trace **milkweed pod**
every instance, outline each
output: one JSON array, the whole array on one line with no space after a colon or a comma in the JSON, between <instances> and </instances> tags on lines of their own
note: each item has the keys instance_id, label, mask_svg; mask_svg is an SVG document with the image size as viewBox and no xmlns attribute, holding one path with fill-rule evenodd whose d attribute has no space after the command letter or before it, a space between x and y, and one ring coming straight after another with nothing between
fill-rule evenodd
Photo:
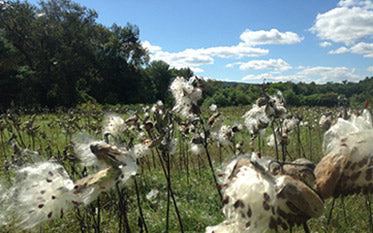
<instances>
[{"instance_id":1,"label":"milkweed pod","mask_svg":"<svg viewBox=\"0 0 373 233\"><path fill-rule=\"evenodd\" d=\"M347 162L348 158L335 153L336 154L330 154L324 157L317 165L315 169L316 185L316 189L321 195L324 199L333 196L335 191L336 186L341 177L343 173L343 170Z\"/></svg>"},{"instance_id":2,"label":"milkweed pod","mask_svg":"<svg viewBox=\"0 0 373 233\"><path fill-rule=\"evenodd\" d=\"M324 206L322 200L317 193L308 186L303 183L303 182L296 180L289 176L280 176L278 182L279 190L277 196L279 199L283 199L287 200L286 203L288 209L295 214L300 213L308 215L310 217L318 217L322 215L324 210ZM281 205L279 201L279 209L287 209ZM297 209L291 209L295 207ZM290 206L289 202L292 204Z\"/></svg>"}]
</instances>

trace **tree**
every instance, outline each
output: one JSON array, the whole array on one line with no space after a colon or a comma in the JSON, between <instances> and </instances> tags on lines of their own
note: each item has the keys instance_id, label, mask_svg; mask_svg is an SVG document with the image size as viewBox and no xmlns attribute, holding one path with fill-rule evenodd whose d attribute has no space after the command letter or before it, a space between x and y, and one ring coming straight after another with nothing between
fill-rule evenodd
<instances>
[{"instance_id":1,"label":"tree","mask_svg":"<svg viewBox=\"0 0 373 233\"><path fill-rule=\"evenodd\" d=\"M29 70L35 73L33 77L23 81L34 90L34 95L38 96L37 102L43 105L54 106L58 105L73 106L78 102L78 94L77 85L80 79L86 79L89 71L92 67L90 60L93 56L94 49L90 42L97 15L94 11L89 10L67 0L53 0L40 3L40 9L30 5L26 2L22 3L18 1L10 3L10 7L5 8L0 17L0 27L4 32L6 38L14 45L18 59L18 66L27 66Z\"/></svg>"},{"instance_id":2,"label":"tree","mask_svg":"<svg viewBox=\"0 0 373 233\"><path fill-rule=\"evenodd\" d=\"M151 81L148 85L155 89L154 90L156 100L160 100L164 101L168 93L168 91L171 81L174 77L170 69L168 64L162 61L154 61L144 70ZM176 68L173 72L177 72Z\"/></svg>"},{"instance_id":3,"label":"tree","mask_svg":"<svg viewBox=\"0 0 373 233\"><path fill-rule=\"evenodd\" d=\"M120 27L114 24L109 30L101 26L96 27L97 33L95 40L95 44L97 49L96 58L96 67L98 67L97 78L91 82L92 88L88 93L102 103L109 103L113 104L120 103L135 103L142 102L145 95L141 85L144 83L142 69L141 65L147 64L149 57L148 53L141 45L139 38L139 31L137 27L127 23L127 27Z\"/></svg>"}]
</instances>

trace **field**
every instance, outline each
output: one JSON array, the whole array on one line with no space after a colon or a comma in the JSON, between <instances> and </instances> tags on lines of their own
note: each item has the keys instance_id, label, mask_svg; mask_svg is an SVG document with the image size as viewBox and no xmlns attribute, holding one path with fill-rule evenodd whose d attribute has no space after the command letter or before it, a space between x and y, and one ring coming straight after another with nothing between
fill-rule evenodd
<instances>
[{"instance_id":1,"label":"field","mask_svg":"<svg viewBox=\"0 0 373 233\"><path fill-rule=\"evenodd\" d=\"M173 137L178 139L174 153L163 153L159 148L152 148L151 153L137 160L138 165L137 176L129 178L123 186L115 186L102 194L86 207L75 206L61 217L52 218L33 229L42 232L180 232L182 227L184 232L204 232L207 226L217 225L225 219L221 210L222 206L212 172L219 178L227 163L236 158L234 144L221 145L211 140L200 154L190 153L191 136L182 132L177 121L173 126ZM44 109L38 111L25 109L14 109L0 116L0 175L1 179L0 194L12 186L14 174L17 168L36 162L53 158L64 166L72 180L77 180L88 174L96 172L95 168L82 166L74 155L72 141L82 136L82 132L96 139L102 139L105 115L114 113L126 120L137 113L140 123L145 118L143 108L146 106L122 106L107 108L88 104L75 109L61 110L51 113ZM326 200L324 213L321 217L307 221L311 232L369 232L369 214L365 196L360 194L336 199L331 220L327 223L333 199ZM287 147L286 161L291 161L297 158L305 157L317 164L322 157L322 143L324 131L318 124L320 116L327 111L338 111L333 109L302 107L287 110L294 115L302 118L298 128L289 134L289 143ZM220 108L219 110L226 125L235 125L244 124L243 114L252 106ZM266 137L272 133L272 127L267 127L264 137L257 137L253 144L255 150L264 156L284 158L280 146L276 155L276 148L267 146ZM117 142L131 146L143 142L138 133L142 130L130 128L126 133L122 133ZM250 133L245 128L234 135L234 142L243 142L243 151L250 153ZM19 219L0 228L0 232L19 232L16 223ZM208 109L202 109L201 119L206 122L212 112ZM304 232L303 226L293 227L292 232ZM37 151L38 155L23 152L26 148L31 151ZM0 203L0 208L5 208L4 203ZM280 228L278 232L286 232Z\"/></svg>"}]
</instances>

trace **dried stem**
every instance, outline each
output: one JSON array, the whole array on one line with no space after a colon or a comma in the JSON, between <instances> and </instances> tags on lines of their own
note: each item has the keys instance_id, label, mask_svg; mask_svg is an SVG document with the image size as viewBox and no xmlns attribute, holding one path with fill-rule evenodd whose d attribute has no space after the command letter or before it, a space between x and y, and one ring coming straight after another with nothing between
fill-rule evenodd
<instances>
[{"instance_id":1,"label":"dried stem","mask_svg":"<svg viewBox=\"0 0 373 233\"><path fill-rule=\"evenodd\" d=\"M148 233L148 231L145 220L142 210L140 198L136 176L133 177L133 178L135 186L136 193L138 206L139 210L140 217L146 233Z\"/></svg>"}]
</instances>

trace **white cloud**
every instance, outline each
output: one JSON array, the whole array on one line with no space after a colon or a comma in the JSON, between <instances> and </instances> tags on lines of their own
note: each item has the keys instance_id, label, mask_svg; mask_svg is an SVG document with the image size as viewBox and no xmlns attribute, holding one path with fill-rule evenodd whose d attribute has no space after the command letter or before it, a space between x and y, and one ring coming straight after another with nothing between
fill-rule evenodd
<instances>
[{"instance_id":1,"label":"white cloud","mask_svg":"<svg viewBox=\"0 0 373 233\"><path fill-rule=\"evenodd\" d=\"M227 68L231 68L235 66L233 65L239 64L237 63L230 63L226 65Z\"/></svg>"},{"instance_id":2,"label":"white cloud","mask_svg":"<svg viewBox=\"0 0 373 233\"><path fill-rule=\"evenodd\" d=\"M151 60L162 60L166 62L172 66L177 68L186 67L194 67L207 64L213 64L214 62L213 57L218 57L227 58L234 57L238 58L245 57L251 57L262 56L268 54L268 50L259 48L255 48L244 46L232 46L230 47L213 47L205 49L187 49L183 51L174 53L167 52L161 51L157 51L151 55Z\"/></svg>"},{"instance_id":3,"label":"white cloud","mask_svg":"<svg viewBox=\"0 0 373 233\"><path fill-rule=\"evenodd\" d=\"M242 78L243 81L247 81L251 83L261 83L265 81L266 82L285 82L290 81L295 83L302 82L310 83L311 82L315 80L313 80L301 75L278 75L276 76L272 73L261 73L263 74L255 75L248 75Z\"/></svg>"},{"instance_id":4,"label":"white cloud","mask_svg":"<svg viewBox=\"0 0 373 233\"><path fill-rule=\"evenodd\" d=\"M206 64L213 64L214 60L213 58L209 56L192 49L188 49L181 52L173 53L161 51L156 52L155 54L151 55L151 60L161 60L169 64L169 65L177 68L194 67Z\"/></svg>"},{"instance_id":5,"label":"white cloud","mask_svg":"<svg viewBox=\"0 0 373 233\"><path fill-rule=\"evenodd\" d=\"M361 42L355 45L350 48L351 53L360 54L366 54L365 57L372 57L373 55L373 43L369 43Z\"/></svg>"},{"instance_id":6,"label":"white cloud","mask_svg":"<svg viewBox=\"0 0 373 233\"><path fill-rule=\"evenodd\" d=\"M345 80L354 81L358 81L359 78L362 78L358 75L354 74L355 70L356 69L350 69L346 67L327 67L319 66L317 67L305 68L304 70L297 72L299 73L296 74L305 76L309 78L315 78L315 82L319 83L334 82L339 82Z\"/></svg>"},{"instance_id":7,"label":"white cloud","mask_svg":"<svg viewBox=\"0 0 373 233\"><path fill-rule=\"evenodd\" d=\"M141 44L149 50L150 54L151 60L161 60L169 64L170 66L178 68L190 67L194 71L199 72L203 72L202 68L197 69L195 68L202 65L211 64L215 63L213 57L228 58L256 57L267 55L269 52L269 50L260 48L252 47L242 43L232 46L220 46L207 48L195 49L187 49L183 51L171 53L172 52L162 51L162 47L151 45L149 41L145 41Z\"/></svg>"},{"instance_id":8,"label":"white cloud","mask_svg":"<svg viewBox=\"0 0 373 233\"><path fill-rule=\"evenodd\" d=\"M241 40L243 40L245 44L253 46L257 45L272 44L293 44L301 42L303 38L298 36L296 33L292 32L280 32L276 29L271 29L270 31L266 31L262 30L256 31L248 30L248 29L240 35Z\"/></svg>"},{"instance_id":9,"label":"white cloud","mask_svg":"<svg viewBox=\"0 0 373 233\"><path fill-rule=\"evenodd\" d=\"M359 54L364 54L364 57L370 58L373 57L373 43L369 43L361 42L357 44L356 44L349 48L347 48L343 46L339 48L336 50L329 51L329 54L338 54L350 52L350 53Z\"/></svg>"},{"instance_id":10,"label":"white cloud","mask_svg":"<svg viewBox=\"0 0 373 233\"><path fill-rule=\"evenodd\" d=\"M288 63L281 59L271 59L267 60L252 60L248 62L244 63L241 63L239 68L242 70L247 70L251 69L256 70L271 69L283 71L292 69L292 68Z\"/></svg>"},{"instance_id":11,"label":"white cloud","mask_svg":"<svg viewBox=\"0 0 373 233\"><path fill-rule=\"evenodd\" d=\"M332 45L333 44L327 41L325 41L318 44L322 47L327 47Z\"/></svg>"},{"instance_id":12,"label":"white cloud","mask_svg":"<svg viewBox=\"0 0 373 233\"><path fill-rule=\"evenodd\" d=\"M192 67L191 70L195 73L200 73L204 72L204 70L200 68L196 67Z\"/></svg>"},{"instance_id":13,"label":"white cloud","mask_svg":"<svg viewBox=\"0 0 373 233\"><path fill-rule=\"evenodd\" d=\"M367 68L368 73L369 72L373 72L373 66L371 66Z\"/></svg>"},{"instance_id":14,"label":"white cloud","mask_svg":"<svg viewBox=\"0 0 373 233\"><path fill-rule=\"evenodd\" d=\"M308 83L313 82L320 84L320 83L333 82L340 82L344 80L354 81L358 81L361 77L358 75L354 74L355 70L344 67L323 67L319 66L317 67L312 67L306 68L294 74L290 75L277 75L273 72L256 75L251 74L246 76L242 78L242 80L252 82L263 82L264 80L267 82L284 82L288 81L297 82L304 82Z\"/></svg>"},{"instance_id":15,"label":"white cloud","mask_svg":"<svg viewBox=\"0 0 373 233\"><path fill-rule=\"evenodd\" d=\"M268 54L269 51L266 49L256 48L247 46L240 44L236 46L227 46L213 47L205 49L200 49L196 50L203 54L206 54L210 56L216 56L224 58L236 57L240 58L245 57L253 57L262 56Z\"/></svg>"},{"instance_id":16,"label":"white cloud","mask_svg":"<svg viewBox=\"0 0 373 233\"><path fill-rule=\"evenodd\" d=\"M343 43L346 45L351 45L357 42L368 38L373 35L373 14L372 7L373 5L371 1L363 1L345 0L340 2L339 3L339 7L333 9L325 13L318 14L316 18L315 23L311 28L310 31L316 34L321 39L334 41L332 42Z\"/></svg>"},{"instance_id":17,"label":"white cloud","mask_svg":"<svg viewBox=\"0 0 373 233\"><path fill-rule=\"evenodd\" d=\"M144 41L140 43L142 44L141 45L149 51L149 53L153 53L159 51L161 51L162 48L159 46L157 46L151 45L149 41Z\"/></svg>"},{"instance_id":18,"label":"white cloud","mask_svg":"<svg viewBox=\"0 0 373 233\"><path fill-rule=\"evenodd\" d=\"M337 4L342 7L346 7L357 6L369 9L372 9L373 7L373 3L369 0L342 0Z\"/></svg>"},{"instance_id":19,"label":"white cloud","mask_svg":"<svg viewBox=\"0 0 373 233\"><path fill-rule=\"evenodd\" d=\"M291 44L298 43L304 38L300 38L296 33L290 32L280 32L276 29L272 29L269 31L255 31L247 30L240 35L242 41L236 45L228 46L220 46L196 49L185 49L184 51L174 52L163 51L161 47L153 45L148 41L142 42L142 44L150 53L151 60L161 60L167 63L172 67L181 68L188 67L197 72L204 72L201 68L196 68L202 65L213 64L214 62L214 57L225 58L230 58L257 57L267 55L270 51L267 49L253 47L254 45L273 44ZM255 69L272 69L287 70L292 68L287 63L280 59L276 60L271 60L267 61L257 61L259 64L252 64ZM228 64L227 67L233 67L235 63L231 64ZM241 67L246 67L243 63Z\"/></svg>"},{"instance_id":20,"label":"white cloud","mask_svg":"<svg viewBox=\"0 0 373 233\"><path fill-rule=\"evenodd\" d=\"M327 53L331 54L337 54L346 53L350 51L349 49L343 46L341 47L336 50L332 50Z\"/></svg>"}]
</instances>

